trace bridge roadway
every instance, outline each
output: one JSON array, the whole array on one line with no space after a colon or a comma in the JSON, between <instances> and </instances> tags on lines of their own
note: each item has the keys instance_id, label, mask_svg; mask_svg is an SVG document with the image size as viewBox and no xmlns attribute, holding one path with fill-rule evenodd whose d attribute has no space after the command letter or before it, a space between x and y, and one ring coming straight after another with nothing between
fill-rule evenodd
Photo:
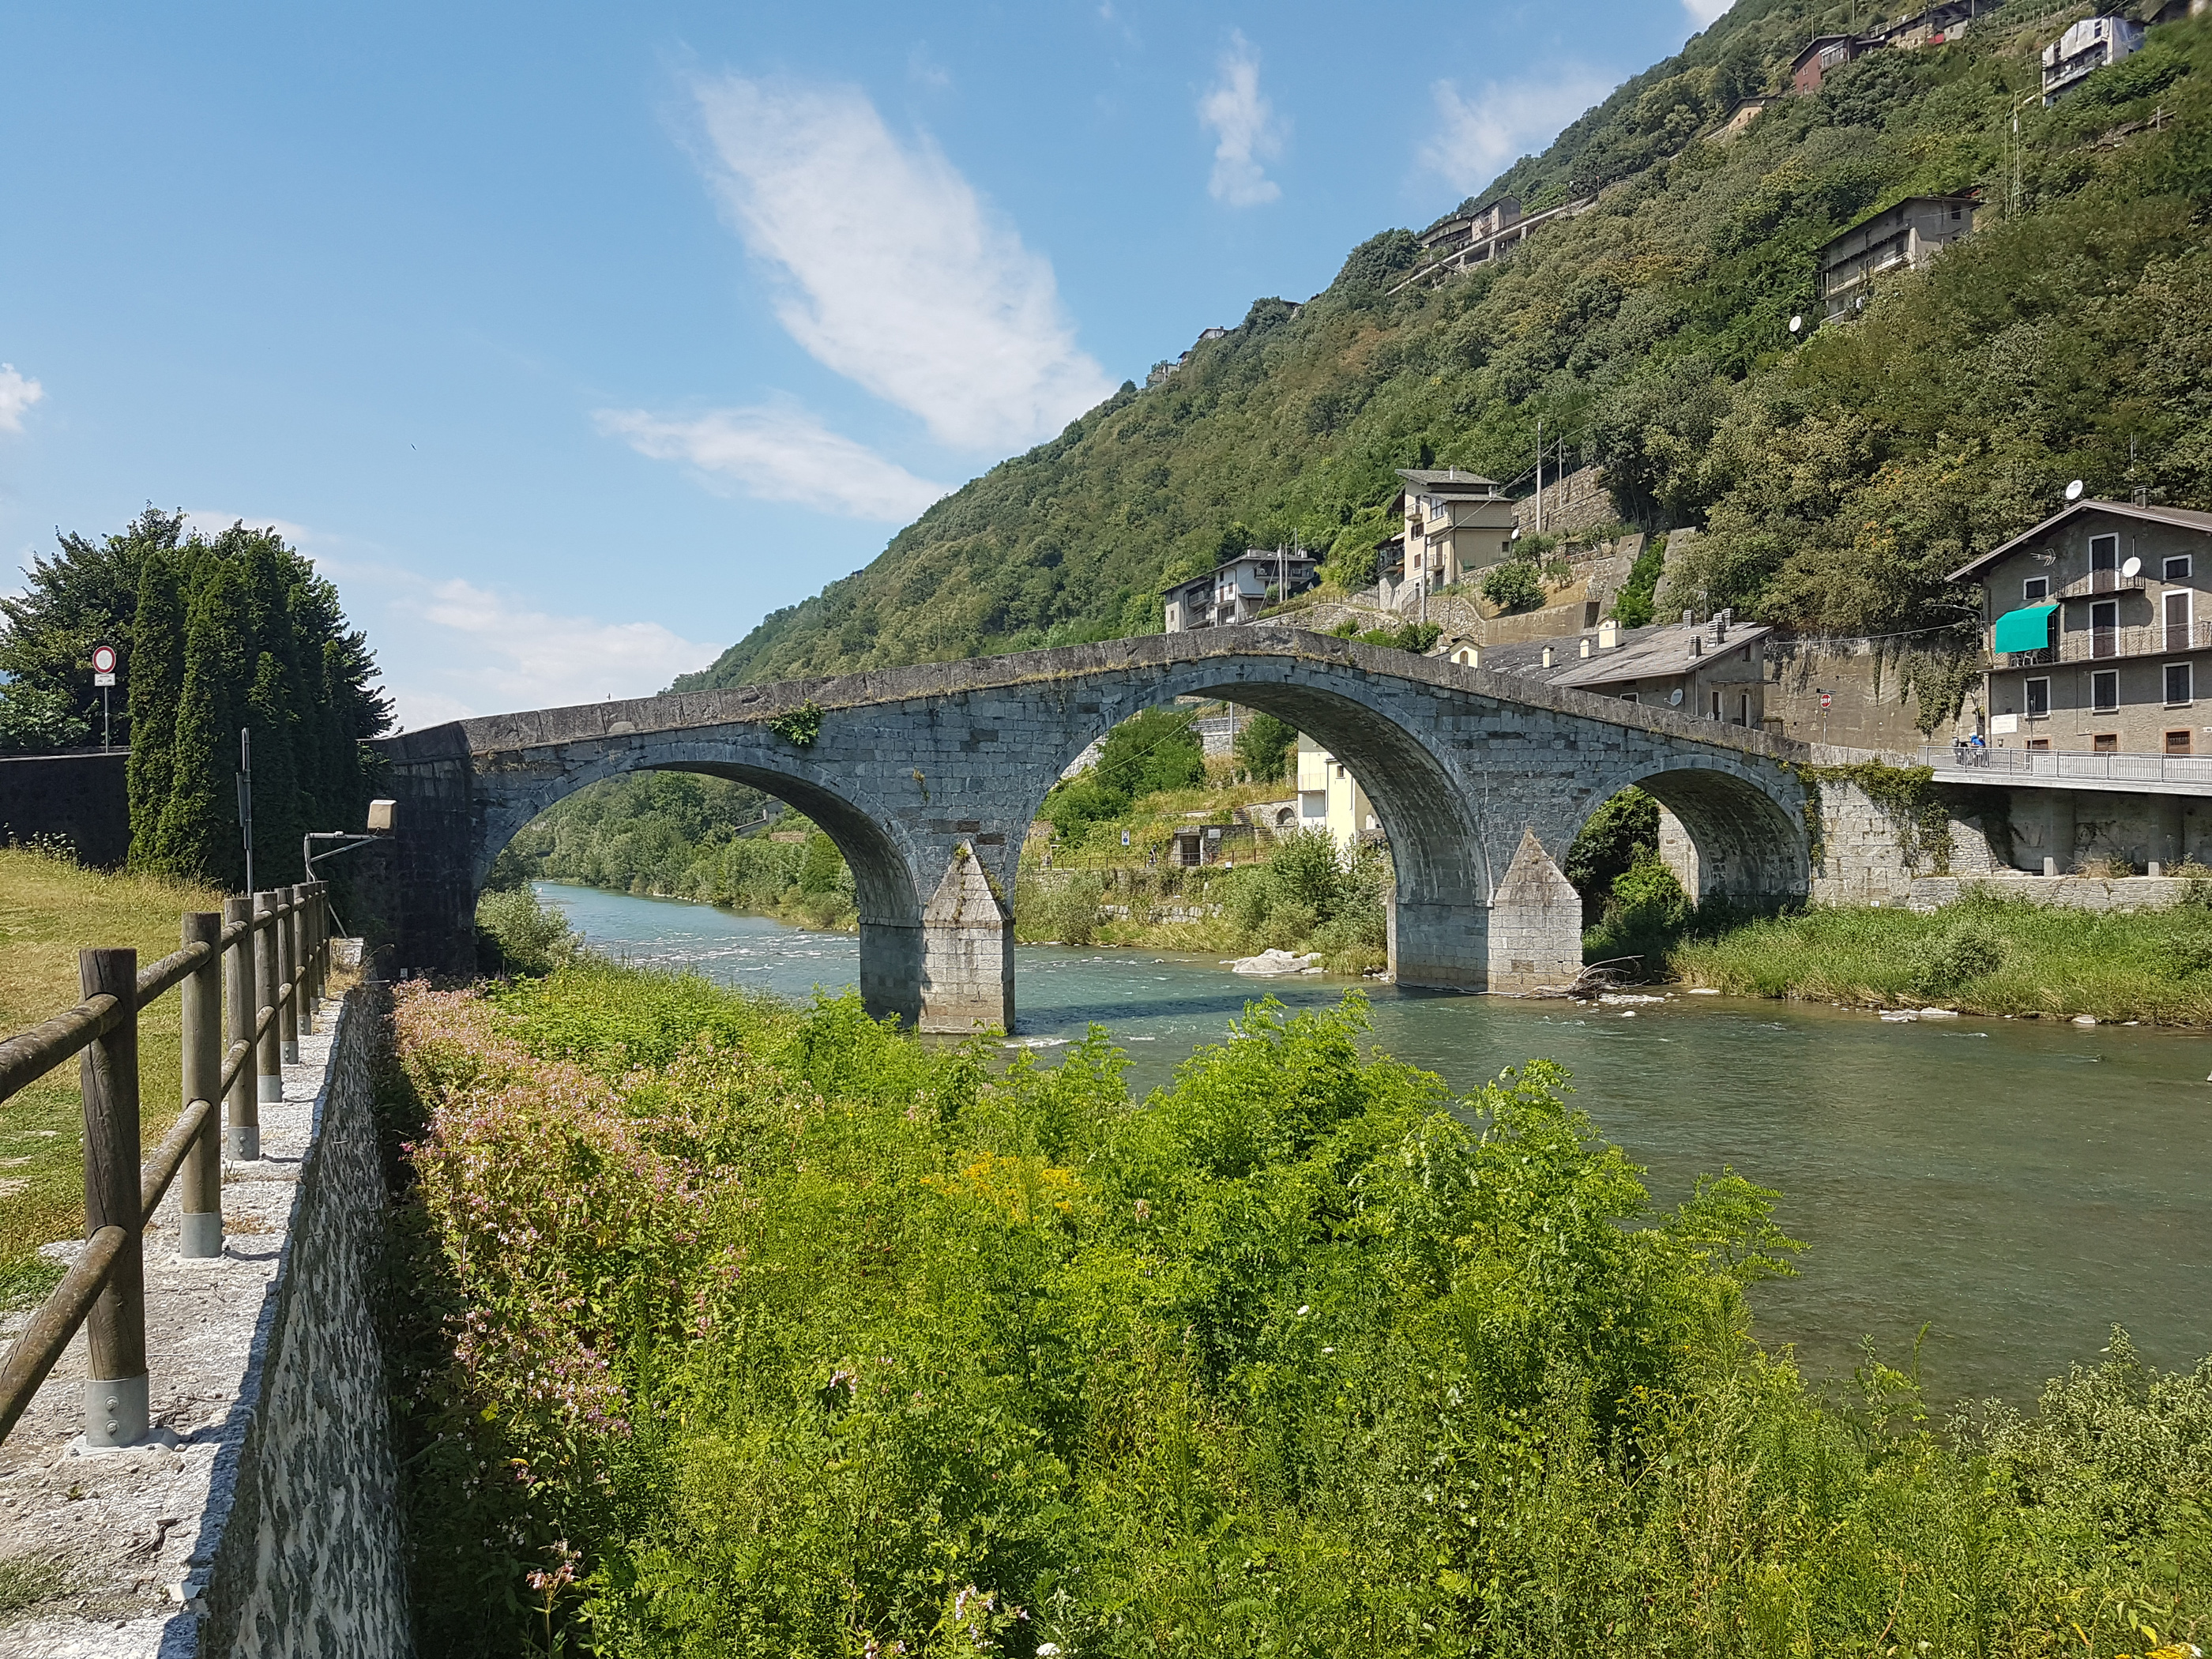
<instances>
[{"instance_id":1,"label":"bridge roadway","mask_svg":"<svg viewBox=\"0 0 2212 1659\"><path fill-rule=\"evenodd\" d=\"M1581 962L1582 904L1556 863L1592 811L1632 783L1658 797L1693 845L1698 895L1754 903L1805 899L1810 877L1805 790L1787 764L1809 751L1762 732L1303 630L1253 626L1144 637L951 663L471 719L381 740L401 827L376 900L403 967L446 974L473 971L473 903L495 855L526 823L567 794L602 778L644 768L700 772L753 785L803 811L834 839L853 869L860 922L862 990L870 1009L935 1031L1014 1027L1012 891L1022 837L1061 770L1097 736L1141 710L1187 695L1223 699L1285 719L1332 751L1363 784L1389 838L1397 876L1389 937L1391 966L1401 985L1512 992L1566 981ZM775 725L811 705L819 731L802 744Z\"/></svg>"}]
</instances>

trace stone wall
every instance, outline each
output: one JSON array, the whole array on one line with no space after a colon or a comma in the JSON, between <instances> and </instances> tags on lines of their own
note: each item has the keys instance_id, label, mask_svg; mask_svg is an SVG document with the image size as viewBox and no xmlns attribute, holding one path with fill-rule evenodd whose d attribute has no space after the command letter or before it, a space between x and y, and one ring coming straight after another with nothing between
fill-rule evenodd
<instances>
[{"instance_id":1,"label":"stone wall","mask_svg":"<svg viewBox=\"0 0 2212 1659\"><path fill-rule=\"evenodd\" d=\"M1992 875L1915 878L1910 884L1903 902L1914 911L1929 911L1978 892L2006 898L2093 912L2132 912L2167 908L2189 896L2191 881L2177 878L2110 879L2081 877L2044 878L2012 872L2002 872Z\"/></svg>"},{"instance_id":2,"label":"stone wall","mask_svg":"<svg viewBox=\"0 0 2212 1659\"><path fill-rule=\"evenodd\" d=\"M1549 477L1542 492L1541 532L1547 535L1574 533L1619 522L1622 516L1606 484L1602 467L1590 465L1556 479ZM1533 494L1516 505L1516 521L1520 534L1537 533L1537 497Z\"/></svg>"},{"instance_id":3,"label":"stone wall","mask_svg":"<svg viewBox=\"0 0 2212 1659\"><path fill-rule=\"evenodd\" d=\"M1875 643L1865 640L1776 637L1767 641L1765 710L1768 730L1803 742L1899 752L1915 757L1924 743L1946 744L1974 730L1973 691L1959 718L1939 725L1931 738L1917 728L1918 702L1905 689L1899 659L1877 655ZM1826 712L1820 708L1820 694L1826 690L1832 704Z\"/></svg>"},{"instance_id":4,"label":"stone wall","mask_svg":"<svg viewBox=\"0 0 2212 1659\"><path fill-rule=\"evenodd\" d=\"M248 1432L217 1459L206 1528L218 1535L208 1565L185 1581L186 1596L204 1607L196 1652L204 1659L315 1655L318 1659L401 1659L412 1651L384 1367L370 1309L370 1285L381 1249L385 1198L372 1115L370 1063L385 1013L380 998L358 992L346 1000L319 1097L276 1282L265 1304L238 1405L251 1414Z\"/></svg>"},{"instance_id":5,"label":"stone wall","mask_svg":"<svg viewBox=\"0 0 2212 1659\"><path fill-rule=\"evenodd\" d=\"M130 830L126 779L128 750L0 758L0 845L48 841L66 842L79 861L96 868L119 868L128 854Z\"/></svg>"}]
</instances>

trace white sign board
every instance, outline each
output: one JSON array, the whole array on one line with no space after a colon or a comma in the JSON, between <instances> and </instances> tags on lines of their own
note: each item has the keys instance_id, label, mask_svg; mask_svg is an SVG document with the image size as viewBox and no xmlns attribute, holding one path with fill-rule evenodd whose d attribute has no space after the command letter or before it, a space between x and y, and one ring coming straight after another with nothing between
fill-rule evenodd
<instances>
[{"instance_id":1,"label":"white sign board","mask_svg":"<svg viewBox=\"0 0 2212 1659\"><path fill-rule=\"evenodd\" d=\"M2008 735L2016 733L2018 730L2018 715L2010 714L1992 715L1990 724L1990 731L1993 735Z\"/></svg>"},{"instance_id":2,"label":"white sign board","mask_svg":"<svg viewBox=\"0 0 2212 1659\"><path fill-rule=\"evenodd\" d=\"M112 672L95 672L94 678L94 687L112 687L117 684L117 676Z\"/></svg>"}]
</instances>

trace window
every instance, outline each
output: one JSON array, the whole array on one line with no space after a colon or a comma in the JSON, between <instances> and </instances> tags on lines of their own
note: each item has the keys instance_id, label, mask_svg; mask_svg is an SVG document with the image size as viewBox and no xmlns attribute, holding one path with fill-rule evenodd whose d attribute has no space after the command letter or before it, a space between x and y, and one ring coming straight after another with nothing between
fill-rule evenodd
<instances>
[{"instance_id":1,"label":"window","mask_svg":"<svg viewBox=\"0 0 2212 1659\"><path fill-rule=\"evenodd\" d=\"M1722 693L1717 690L1710 693L1709 706L1710 717L1716 720L1723 719Z\"/></svg>"},{"instance_id":2,"label":"window","mask_svg":"<svg viewBox=\"0 0 2212 1659\"><path fill-rule=\"evenodd\" d=\"M2190 580L2191 569L2191 559L2190 556L2176 556L2164 558L2162 574L2163 580L2169 582Z\"/></svg>"},{"instance_id":3,"label":"window","mask_svg":"<svg viewBox=\"0 0 2212 1659\"><path fill-rule=\"evenodd\" d=\"M2047 718L2050 713L2050 679L2046 678L2028 678L2025 683L2026 713L2030 719Z\"/></svg>"},{"instance_id":4,"label":"window","mask_svg":"<svg viewBox=\"0 0 2212 1659\"><path fill-rule=\"evenodd\" d=\"M2191 647L2191 589L2169 590L2162 595L2162 609L2165 633L2164 651L2187 651Z\"/></svg>"},{"instance_id":5,"label":"window","mask_svg":"<svg viewBox=\"0 0 2212 1659\"><path fill-rule=\"evenodd\" d=\"M1747 727L1750 721L1750 700L1747 694L1740 695L1738 712L1735 723L1739 726Z\"/></svg>"},{"instance_id":6,"label":"window","mask_svg":"<svg viewBox=\"0 0 2212 1659\"><path fill-rule=\"evenodd\" d=\"M2187 756L2191 754L2191 731L2186 728L2166 731L2164 736L2164 752L2169 756Z\"/></svg>"},{"instance_id":7,"label":"window","mask_svg":"<svg viewBox=\"0 0 2212 1659\"><path fill-rule=\"evenodd\" d=\"M2118 563L2118 538L2116 534L2092 537L2090 543L2090 560L2092 571L2107 571L2116 569Z\"/></svg>"},{"instance_id":8,"label":"window","mask_svg":"<svg viewBox=\"0 0 2212 1659\"><path fill-rule=\"evenodd\" d=\"M2091 674L2092 708L2094 712L2115 712L2118 707L2118 671L2099 671Z\"/></svg>"},{"instance_id":9,"label":"window","mask_svg":"<svg viewBox=\"0 0 2212 1659\"><path fill-rule=\"evenodd\" d=\"M2090 608L2093 657L2109 658L2118 654L2118 604L2114 600L2093 603Z\"/></svg>"},{"instance_id":10,"label":"window","mask_svg":"<svg viewBox=\"0 0 2212 1659\"><path fill-rule=\"evenodd\" d=\"M2048 751L2051 747L2051 740L2046 738L2028 739L2025 746L2029 751Z\"/></svg>"},{"instance_id":11,"label":"window","mask_svg":"<svg viewBox=\"0 0 2212 1659\"><path fill-rule=\"evenodd\" d=\"M2193 664L2187 662L2166 664L2164 667L2164 701L2168 707L2185 705L2193 702Z\"/></svg>"},{"instance_id":12,"label":"window","mask_svg":"<svg viewBox=\"0 0 2212 1659\"><path fill-rule=\"evenodd\" d=\"M1620 695L1620 700L1626 703L1635 704L1641 702L1639 694L1632 692Z\"/></svg>"},{"instance_id":13,"label":"window","mask_svg":"<svg viewBox=\"0 0 2212 1659\"><path fill-rule=\"evenodd\" d=\"M2025 579L2022 584L2022 597L2024 604L2037 604L2047 601L2051 579L2046 576L2035 576Z\"/></svg>"},{"instance_id":14,"label":"window","mask_svg":"<svg viewBox=\"0 0 2212 1659\"><path fill-rule=\"evenodd\" d=\"M2118 737L2117 733L2099 733L2093 736L2093 753L2109 754L2118 752Z\"/></svg>"}]
</instances>

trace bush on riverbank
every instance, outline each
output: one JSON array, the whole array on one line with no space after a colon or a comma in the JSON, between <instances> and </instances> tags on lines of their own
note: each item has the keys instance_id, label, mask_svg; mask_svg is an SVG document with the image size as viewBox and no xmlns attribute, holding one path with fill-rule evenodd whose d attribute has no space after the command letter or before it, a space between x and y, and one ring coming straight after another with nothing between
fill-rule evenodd
<instances>
[{"instance_id":1,"label":"bush on riverbank","mask_svg":"<svg viewBox=\"0 0 2212 1659\"><path fill-rule=\"evenodd\" d=\"M2191 1025L2212 1024L2212 908L2188 902L2161 911L2100 915L1977 892L1926 915L1898 908L1826 908L1743 921L1715 936L1680 938L1664 955L1665 972L1672 977L1739 994L1885 1006L1939 1004L1978 1013L2130 1019Z\"/></svg>"},{"instance_id":2,"label":"bush on riverbank","mask_svg":"<svg viewBox=\"0 0 2212 1659\"><path fill-rule=\"evenodd\" d=\"M881 1654L1414 1653L2132 1653L2209 1627L2201 1498L2212 1440L2212 1373L2155 1377L2126 1354L2056 1386L2035 1415L1991 1414L1958 1449L1929 1430L1909 1380L1870 1363L1849 1408L1827 1408L1747 1337L1746 1291L1787 1255L1759 1188L1727 1175L1673 1213L1651 1212L1637 1171L1565 1102L1560 1073L1539 1061L1454 1105L1438 1079L1361 1049L1359 1006L1291 1017L1262 1006L1138 1109L1101 1031L1049 1072L981 1046L933 1049L868 1022L850 997L797 1010L679 979L589 963L493 996L403 988L386 1115L415 1182L389 1315L422 1650L449 1654Z\"/></svg>"}]
</instances>

